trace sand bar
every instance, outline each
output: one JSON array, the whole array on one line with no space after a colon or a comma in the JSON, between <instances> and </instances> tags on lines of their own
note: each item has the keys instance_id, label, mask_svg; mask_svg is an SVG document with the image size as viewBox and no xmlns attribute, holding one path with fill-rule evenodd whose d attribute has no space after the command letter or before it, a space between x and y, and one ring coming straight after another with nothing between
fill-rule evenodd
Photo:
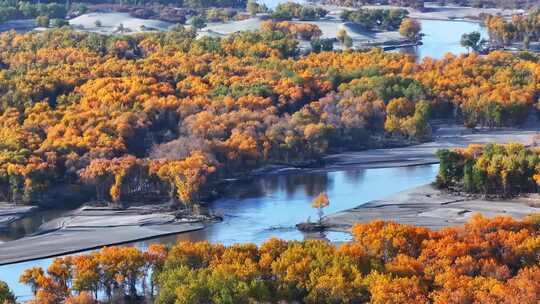
<instances>
[{"instance_id":1,"label":"sand bar","mask_svg":"<svg viewBox=\"0 0 540 304\"><path fill-rule=\"evenodd\" d=\"M448 148L466 147L470 144L503 143L516 142L528 145L533 143L534 136L538 133L536 124L522 129L512 128L470 130L460 126L450 124L448 125L440 125L434 134L433 141L415 145L397 148L379 149L375 149L334 154L324 157L324 161L327 165L326 168L331 169L337 169L352 166L360 168L375 168L407 166L438 163L438 160L435 154L439 149Z\"/></svg>"},{"instance_id":2,"label":"sand bar","mask_svg":"<svg viewBox=\"0 0 540 304\"><path fill-rule=\"evenodd\" d=\"M30 236L0 244L0 265L4 265L37 259L73 253L98 248L109 245L121 244L161 236L203 229L205 225L199 222L185 222L179 221L171 214L167 212L149 212L149 208L131 208L124 210L81 208L71 214L58 218L43 225L37 235Z\"/></svg>"},{"instance_id":3,"label":"sand bar","mask_svg":"<svg viewBox=\"0 0 540 304\"><path fill-rule=\"evenodd\" d=\"M528 197L522 197L504 200L486 200L465 195L449 193L436 189L431 185L425 185L401 192L384 199L371 201L353 208L326 216L322 222L331 230L338 231L348 231L356 223L364 223L379 219L387 221L394 221L404 224L416 225L434 229L463 224L475 213L480 213L488 217L499 215L507 215L517 219L521 219L530 214L540 212L540 195L532 194Z\"/></svg>"}]
</instances>

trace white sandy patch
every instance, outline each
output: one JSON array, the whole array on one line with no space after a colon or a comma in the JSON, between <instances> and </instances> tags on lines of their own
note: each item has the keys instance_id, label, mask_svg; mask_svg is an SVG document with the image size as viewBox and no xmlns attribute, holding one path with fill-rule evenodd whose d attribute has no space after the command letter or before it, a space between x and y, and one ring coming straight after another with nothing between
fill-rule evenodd
<instances>
[{"instance_id":1,"label":"white sandy patch","mask_svg":"<svg viewBox=\"0 0 540 304\"><path fill-rule=\"evenodd\" d=\"M341 29L345 29L348 35L352 38L354 46L360 46L364 44L375 43L383 43L391 41L396 41L403 40L403 38L397 31L379 32L371 32L361 31L350 22L344 22L334 17L330 17L316 21L291 21L297 23L308 23L317 25L322 30L322 38L336 38L338 33ZM205 28L199 31L200 36L206 35L222 37L240 31L252 31L260 29L261 23L264 22L257 18L249 18L249 19L224 23L211 23ZM339 43L335 45L339 48Z\"/></svg>"},{"instance_id":2,"label":"white sandy patch","mask_svg":"<svg viewBox=\"0 0 540 304\"><path fill-rule=\"evenodd\" d=\"M122 24L124 28L128 29L128 32L133 33L148 31L152 29L163 31L167 30L174 25L168 22L150 19L144 19L132 17L127 13L88 13L69 20L70 25L81 30L107 34L115 33L118 27ZM96 27L96 21L101 23L101 27ZM146 29L142 30L144 26Z\"/></svg>"},{"instance_id":3,"label":"white sandy patch","mask_svg":"<svg viewBox=\"0 0 540 304\"><path fill-rule=\"evenodd\" d=\"M244 20L227 22L225 23L208 23L206 28L201 29L199 34L215 33L219 35L229 35L241 31L252 31L260 29L260 26L262 22L260 19L253 17L255 18L249 18Z\"/></svg>"}]
</instances>

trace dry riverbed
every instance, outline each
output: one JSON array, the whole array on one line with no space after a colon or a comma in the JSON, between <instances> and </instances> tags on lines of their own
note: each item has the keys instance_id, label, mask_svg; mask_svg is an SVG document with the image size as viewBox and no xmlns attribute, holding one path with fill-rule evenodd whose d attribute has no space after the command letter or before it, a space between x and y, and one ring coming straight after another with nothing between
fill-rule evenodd
<instances>
[{"instance_id":1,"label":"dry riverbed","mask_svg":"<svg viewBox=\"0 0 540 304\"><path fill-rule=\"evenodd\" d=\"M36 235L0 244L0 265L8 264L73 253L109 245L121 244L154 237L203 229L205 224L196 220L186 221L176 219L175 215L159 207L136 207L120 210L109 208L101 208L83 207L67 215L44 224Z\"/></svg>"},{"instance_id":2,"label":"dry riverbed","mask_svg":"<svg viewBox=\"0 0 540 304\"><path fill-rule=\"evenodd\" d=\"M324 218L323 223L329 230L340 231L348 231L356 223L364 223L379 219L387 221L394 221L404 224L416 225L434 229L463 224L475 213L480 213L488 217L499 215L507 215L517 219L521 219L532 213L540 213L540 196L531 193L531 196L505 200L487 200L459 194L448 193L437 189L430 185L426 185L398 193L382 200L371 201L351 209L332 214Z\"/></svg>"}]
</instances>

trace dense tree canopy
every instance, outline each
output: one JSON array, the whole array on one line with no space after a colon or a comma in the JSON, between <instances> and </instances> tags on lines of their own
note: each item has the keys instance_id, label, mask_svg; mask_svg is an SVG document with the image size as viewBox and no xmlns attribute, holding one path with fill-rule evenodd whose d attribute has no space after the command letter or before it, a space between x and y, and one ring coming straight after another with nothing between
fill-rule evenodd
<instances>
[{"instance_id":1,"label":"dense tree canopy","mask_svg":"<svg viewBox=\"0 0 540 304\"><path fill-rule=\"evenodd\" d=\"M169 32L123 36L104 36L64 29L22 34L8 32L0 34L0 101L0 194L4 200L32 203L46 198L47 190L59 185L83 183L96 188L96 197L101 200L123 201L144 193L171 198L188 205L197 201L215 179L241 173L266 163L307 163L333 151L379 146L387 140L422 140L430 137L429 117L454 116L470 127L483 126L493 127L519 124L536 105L540 72L536 56L521 57L499 52L482 57L476 55L448 56L441 60L426 59L417 64L411 56L374 50L367 52L321 52L299 57L295 36L317 39L321 31L311 24L269 23L261 31L237 33L225 38L195 38L195 32L180 27ZM187 172L176 172L172 168L181 168Z\"/></svg>"},{"instance_id":2,"label":"dense tree canopy","mask_svg":"<svg viewBox=\"0 0 540 304\"><path fill-rule=\"evenodd\" d=\"M67 12L66 1L46 1L49 3L44 3L29 1L0 1L0 23L14 19L30 19L38 17L38 16L50 18L64 18Z\"/></svg>"},{"instance_id":3,"label":"dense tree canopy","mask_svg":"<svg viewBox=\"0 0 540 304\"><path fill-rule=\"evenodd\" d=\"M437 154L440 160L440 167L436 182L440 187L455 188L469 192L507 196L525 193L538 192L540 185L540 155L538 149L529 149L520 144L509 144L505 145L489 144L484 146L478 145L471 145L465 149L445 150L440 150Z\"/></svg>"},{"instance_id":4,"label":"dense tree canopy","mask_svg":"<svg viewBox=\"0 0 540 304\"><path fill-rule=\"evenodd\" d=\"M540 296L539 216L535 215L520 221L507 217L497 217L490 219L475 214L464 226L446 228L438 231L390 222L376 221L366 224L358 224L352 228L354 241L338 246L321 241L287 241L271 239L259 246L252 244L238 244L227 247L218 244L182 242L168 249L160 245L151 245L145 252L132 247L112 247L88 254L55 259L46 272L40 268L30 268L21 275L21 281L32 287L35 295L34 303L46 304L61 303L65 298L69 304L84 297L90 303L100 292L107 300L125 296L136 300L143 292L155 297L154 302L159 304L196 303L275 303L279 301L307 303L445 303L509 303L536 304Z\"/></svg>"},{"instance_id":5,"label":"dense tree canopy","mask_svg":"<svg viewBox=\"0 0 540 304\"><path fill-rule=\"evenodd\" d=\"M272 19L280 21L296 19L303 20L317 20L327 15L328 11L323 8L316 6L303 5L296 2L291 1L278 4L274 10L270 15Z\"/></svg>"},{"instance_id":6,"label":"dense tree canopy","mask_svg":"<svg viewBox=\"0 0 540 304\"><path fill-rule=\"evenodd\" d=\"M341 15L341 18L346 21L350 21L355 23L360 26L364 30L372 30L376 29L393 31L398 30L402 22L409 13L404 9L368 9L362 8L355 11L348 10L344 10Z\"/></svg>"},{"instance_id":7,"label":"dense tree canopy","mask_svg":"<svg viewBox=\"0 0 540 304\"><path fill-rule=\"evenodd\" d=\"M361 7L365 5L390 5L404 7L409 7L419 9L423 9L425 0L324 0L323 2L327 4L342 6L349 7Z\"/></svg>"},{"instance_id":8,"label":"dense tree canopy","mask_svg":"<svg viewBox=\"0 0 540 304\"><path fill-rule=\"evenodd\" d=\"M537 41L540 36L540 9L537 8L525 14L514 15L510 21L500 16L495 16L489 15L484 18L484 23L488 31L491 44L495 47L507 46L515 42L521 42L524 48L528 49L530 42Z\"/></svg>"}]
</instances>

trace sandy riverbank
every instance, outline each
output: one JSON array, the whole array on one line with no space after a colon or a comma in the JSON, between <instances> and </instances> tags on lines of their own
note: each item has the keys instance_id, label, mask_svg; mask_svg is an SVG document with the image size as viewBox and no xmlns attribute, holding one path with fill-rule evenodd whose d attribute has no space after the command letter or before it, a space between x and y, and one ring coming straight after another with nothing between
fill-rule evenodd
<instances>
[{"instance_id":1,"label":"sandy riverbank","mask_svg":"<svg viewBox=\"0 0 540 304\"><path fill-rule=\"evenodd\" d=\"M0 265L9 264L43 258L67 254L98 248L103 246L121 244L154 237L203 229L205 225L199 222L184 222L176 220L174 215L166 211L153 210L150 206L141 208L129 208L125 210L118 210L106 208L82 208L68 215L56 219L43 225L37 235L31 236L0 244Z\"/></svg>"},{"instance_id":2,"label":"sandy riverbank","mask_svg":"<svg viewBox=\"0 0 540 304\"><path fill-rule=\"evenodd\" d=\"M330 230L341 231L348 231L356 223L365 223L377 219L427 227L433 229L438 229L448 226L463 224L475 213L480 213L488 217L499 215L508 215L517 219L521 219L532 213L540 213L540 196L535 194L531 196L505 200L492 201L456 194L452 194L441 191L429 185L425 185L398 193L387 198L368 202L354 208L332 214L325 217L323 222Z\"/></svg>"},{"instance_id":3,"label":"sandy riverbank","mask_svg":"<svg viewBox=\"0 0 540 304\"><path fill-rule=\"evenodd\" d=\"M324 221L332 230L341 231L348 231L354 223L367 222L377 219L396 221L400 223L418 225L435 229L464 223L471 216L475 213L481 213L487 216L494 216L500 214L509 215L516 218L523 218L531 213L540 212L540 196L534 194L528 198L519 198L501 201L489 201L460 195L445 193L433 188L430 184L395 194L385 199L367 202L354 208L328 215ZM408 166L435 163L439 162L435 154L438 149L445 148L465 147L470 144L500 143L519 142L528 145L533 144L534 137L538 132L537 122L533 122L526 128L520 129L510 128L495 130L486 129L473 131L454 125L440 125L434 135L434 141L423 144L393 149L379 149L337 154L325 157L328 169L337 169L345 167L374 168ZM353 198L361 202L361 197Z\"/></svg>"},{"instance_id":4,"label":"sandy riverbank","mask_svg":"<svg viewBox=\"0 0 540 304\"><path fill-rule=\"evenodd\" d=\"M532 144L534 136L540 132L536 122L530 126L520 129L516 128L486 129L471 130L457 125L439 125L433 136L433 141L427 142L422 144L403 147L399 148L381 149L376 149L327 155L323 160L327 164L326 168L333 169L348 166L352 166L360 168L374 168L407 166L436 163L439 161L435 154L437 150L444 148L450 148L465 147L471 144L500 143L518 142L527 145Z\"/></svg>"},{"instance_id":5,"label":"sandy riverbank","mask_svg":"<svg viewBox=\"0 0 540 304\"><path fill-rule=\"evenodd\" d=\"M198 223L185 223L177 222L174 216L159 207L133 207L126 210L83 208L42 225L40 230L42 234L0 244L0 265L71 253L107 245L124 243L142 239L202 229L205 225ZM462 147L472 143L500 142L498 143L515 142L531 144L538 130L537 123L531 123L528 128L518 129L480 130L474 131L455 125L446 125L438 123L433 142L407 147L391 149L379 149L331 155L324 158L328 166L307 170L326 171L354 167L366 168L406 166L438 162L434 153L441 148ZM345 230L354 222L371 220L375 218L398 219L407 223L415 223L435 228L459 222L460 217L466 219L467 213L478 212L496 212L490 209L481 209L490 204L471 201L470 206L447 205L443 203L456 198L439 197L430 192L425 194L414 192L414 195L399 196L388 199L389 205L381 209L379 201L370 203L361 207L328 216L335 230ZM513 203L509 205L501 205L499 210L506 210L517 205ZM286 172L294 168L273 168L279 172ZM517 216L525 215L518 212L529 212L524 209L515 212ZM395 200L399 200L403 203L396 207ZM351 199L361 202L361 197ZM411 203L422 201L420 205Z\"/></svg>"},{"instance_id":6,"label":"sandy riverbank","mask_svg":"<svg viewBox=\"0 0 540 304\"><path fill-rule=\"evenodd\" d=\"M345 22L340 19L341 10L332 10L326 17L316 21L292 21L298 23L309 23L317 25L321 30L322 34L321 38L328 38L332 39L337 37L338 32L342 29L346 30L348 34L352 39L354 47L360 48L364 47L384 45L398 45L410 42L402 36L396 31L364 31L350 22ZM221 37L226 36L239 31L252 31L260 29L260 26L263 21L255 17L243 20L221 23L209 23L206 27L199 31L199 36L203 36L207 35ZM340 50L341 44L336 42L333 47ZM307 41L300 41L300 45L309 44Z\"/></svg>"},{"instance_id":7,"label":"sandy riverbank","mask_svg":"<svg viewBox=\"0 0 540 304\"><path fill-rule=\"evenodd\" d=\"M119 33L117 29L121 26L125 29L125 33L136 33L152 31L165 31L171 28L175 24L163 21L151 19L144 19L133 17L126 13L113 12L111 13L88 13L69 20L70 25L79 30L104 34L112 34ZM95 26L97 22L99 26Z\"/></svg>"}]
</instances>

